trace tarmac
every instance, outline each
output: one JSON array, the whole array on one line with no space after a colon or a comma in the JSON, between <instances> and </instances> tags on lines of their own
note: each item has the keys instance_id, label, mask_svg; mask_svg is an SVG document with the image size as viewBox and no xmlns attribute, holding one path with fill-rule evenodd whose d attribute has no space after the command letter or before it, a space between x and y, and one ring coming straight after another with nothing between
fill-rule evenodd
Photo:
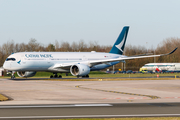
<instances>
[{"instance_id":1,"label":"tarmac","mask_svg":"<svg viewBox=\"0 0 180 120\"><path fill-rule=\"evenodd\" d=\"M137 80L103 81L88 81L61 81L37 80L38 79L32 80L14 80L4 79L0 78L0 93L6 96L11 100L0 102L0 105L11 105L44 104L78 104L101 103L162 103L167 102L171 103L180 102L180 80Z\"/></svg>"}]
</instances>

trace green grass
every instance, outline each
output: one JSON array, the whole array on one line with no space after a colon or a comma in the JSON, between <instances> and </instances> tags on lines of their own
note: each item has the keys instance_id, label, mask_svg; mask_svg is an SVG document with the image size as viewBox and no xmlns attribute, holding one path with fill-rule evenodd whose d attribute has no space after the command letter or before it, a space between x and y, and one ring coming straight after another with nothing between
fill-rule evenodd
<instances>
[{"instance_id":1,"label":"green grass","mask_svg":"<svg viewBox=\"0 0 180 120\"><path fill-rule=\"evenodd\" d=\"M50 77L48 76L53 75L53 73L49 72L37 72L35 76L33 77ZM103 74L101 75L107 74L107 73L99 71L92 71L88 74L91 75L100 75ZM73 76L69 73L68 72L68 76L65 75L67 74L63 73L60 73L62 74L58 73L58 75L62 75L63 77L68 77L66 78L71 77L75 77Z\"/></svg>"},{"instance_id":2,"label":"green grass","mask_svg":"<svg viewBox=\"0 0 180 120\"><path fill-rule=\"evenodd\" d=\"M5 101L9 99L1 94L0 95L0 101Z\"/></svg>"},{"instance_id":3,"label":"green grass","mask_svg":"<svg viewBox=\"0 0 180 120\"><path fill-rule=\"evenodd\" d=\"M100 71L92 71L88 74L107 74L107 73Z\"/></svg>"},{"instance_id":4,"label":"green grass","mask_svg":"<svg viewBox=\"0 0 180 120\"><path fill-rule=\"evenodd\" d=\"M121 74L123 73L117 74L108 74L104 72L95 71L91 71L93 72L90 72L89 76L91 77L89 78L119 78L123 77L121 78L126 77L130 78L135 77L148 77L157 78L157 72L156 74L144 74L140 73L132 74ZM35 78L49 78L51 74L52 75L54 74L50 72L37 72L35 76L32 77ZM180 76L180 73L166 73L162 74L158 74L160 76L173 76L177 75L175 76ZM67 77L65 73L60 74L59 72L58 75L62 75L63 78L75 78L77 77L73 76L69 73ZM10 76L7 77L6 75L4 78L9 78ZM19 75L15 74L16 77L19 77L17 76Z\"/></svg>"},{"instance_id":5,"label":"green grass","mask_svg":"<svg viewBox=\"0 0 180 120\"><path fill-rule=\"evenodd\" d=\"M128 78L135 77L150 77L157 78L157 75L162 76L176 76L174 75L179 76L180 76L180 73L166 73L162 74L164 73L160 74L162 73L158 74L160 73L152 74L144 74L140 73L132 74L121 74L123 73L117 74L105 74L107 73L103 74L102 73L100 74L96 74L98 73L94 74L89 74L90 77L95 78L105 78L109 77L107 78L121 77L130 77Z\"/></svg>"},{"instance_id":6,"label":"green grass","mask_svg":"<svg viewBox=\"0 0 180 120\"><path fill-rule=\"evenodd\" d=\"M91 72L90 72L89 76L95 78L100 78L104 77L102 78L111 77L157 77L157 72L156 74L144 74L140 73L132 74L109 74L102 72L93 71ZM33 77L48 77L53 74L49 72L37 72L37 74ZM160 76L173 76L177 75L175 76L180 76L180 73L167 73L163 74L158 74ZM60 75L64 76L62 77L69 78L74 78L74 76L73 76L69 73L67 77L64 73Z\"/></svg>"},{"instance_id":7,"label":"green grass","mask_svg":"<svg viewBox=\"0 0 180 120\"><path fill-rule=\"evenodd\" d=\"M136 74L90 74L90 77L157 77L157 74L147 74L138 73ZM173 73L169 74L158 74L160 76L176 76L174 75L179 76L180 76L180 73L176 74L177 73Z\"/></svg>"}]
</instances>

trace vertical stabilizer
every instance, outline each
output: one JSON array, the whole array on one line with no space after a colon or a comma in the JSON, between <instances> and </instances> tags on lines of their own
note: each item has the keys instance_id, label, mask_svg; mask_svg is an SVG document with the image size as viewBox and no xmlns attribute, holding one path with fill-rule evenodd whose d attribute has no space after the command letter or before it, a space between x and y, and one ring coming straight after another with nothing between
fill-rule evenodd
<instances>
[{"instance_id":1,"label":"vertical stabilizer","mask_svg":"<svg viewBox=\"0 0 180 120\"><path fill-rule=\"evenodd\" d=\"M128 32L129 28L129 26L125 26L122 30L120 34L112 48L110 52L111 53L117 54L121 54L122 56L124 49L125 45Z\"/></svg>"}]
</instances>

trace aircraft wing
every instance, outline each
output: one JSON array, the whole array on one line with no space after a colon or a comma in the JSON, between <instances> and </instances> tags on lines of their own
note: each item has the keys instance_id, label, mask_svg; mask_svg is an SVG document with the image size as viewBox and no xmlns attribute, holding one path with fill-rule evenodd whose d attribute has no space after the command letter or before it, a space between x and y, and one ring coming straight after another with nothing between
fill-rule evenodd
<instances>
[{"instance_id":1,"label":"aircraft wing","mask_svg":"<svg viewBox=\"0 0 180 120\"><path fill-rule=\"evenodd\" d=\"M165 54L154 55L150 55L140 56L142 55L138 56L129 56L131 57L126 56L113 59L98 60L90 61L84 61L80 63L85 64L86 64L90 67L95 66L93 65L104 64L102 63L107 64L110 62L120 61L133 59L142 58L157 57L168 55L169 55L173 53L178 49L176 47L174 50L169 53ZM55 64L54 67L53 65L51 69L64 68L69 68L73 65L78 63L80 62L71 62L73 63L69 63Z\"/></svg>"},{"instance_id":2,"label":"aircraft wing","mask_svg":"<svg viewBox=\"0 0 180 120\"><path fill-rule=\"evenodd\" d=\"M94 61L89 61L89 64L92 66L99 64L111 62L120 61L133 59L142 58L157 57L168 55L172 54L173 53L178 49L176 47L174 50L169 53L165 54L153 55L137 56L132 56L128 57L128 56L121 57L114 59L109 59Z\"/></svg>"},{"instance_id":3,"label":"aircraft wing","mask_svg":"<svg viewBox=\"0 0 180 120\"><path fill-rule=\"evenodd\" d=\"M128 57L132 57L141 56L146 56L144 55L148 56L146 55L152 55L154 53L147 53L143 54L130 56Z\"/></svg>"}]
</instances>

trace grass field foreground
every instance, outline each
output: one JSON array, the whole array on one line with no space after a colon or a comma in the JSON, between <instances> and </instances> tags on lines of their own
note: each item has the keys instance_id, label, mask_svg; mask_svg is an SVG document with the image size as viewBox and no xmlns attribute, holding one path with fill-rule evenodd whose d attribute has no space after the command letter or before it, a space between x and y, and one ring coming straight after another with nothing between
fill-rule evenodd
<instances>
[{"instance_id":1,"label":"grass field foreground","mask_svg":"<svg viewBox=\"0 0 180 120\"><path fill-rule=\"evenodd\" d=\"M157 78L157 74L159 77L164 76L173 76L175 79L175 75L176 77L180 76L180 73L161 73L149 74L151 73L145 74L140 73L132 74L121 74L123 73L117 74L108 74L104 72L97 71L93 71L89 73L89 77L92 78L112 78L119 77L117 78L130 77L128 78L135 77L146 77ZM37 72L35 76L31 77L34 78L42 78L44 77L49 78L51 74L52 75L54 75L50 72ZM63 74L58 73L58 75L62 75L63 78L78 78L75 76L73 76L69 73L67 77L66 74L62 73ZM11 76L4 76L4 78L8 78ZM16 73L15 76L16 77L18 78L19 77Z\"/></svg>"}]
</instances>

